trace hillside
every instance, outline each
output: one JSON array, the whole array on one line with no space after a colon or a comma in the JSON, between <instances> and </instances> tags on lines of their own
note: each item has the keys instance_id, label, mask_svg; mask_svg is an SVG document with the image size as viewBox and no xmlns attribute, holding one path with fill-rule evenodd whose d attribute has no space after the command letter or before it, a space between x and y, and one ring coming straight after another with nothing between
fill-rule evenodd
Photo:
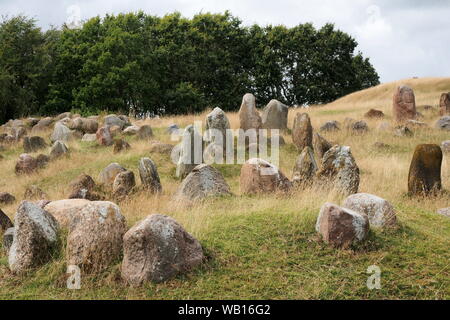
<instances>
[{"instance_id":1,"label":"hillside","mask_svg":"<svg viewBox=\"0 0 450 320\"><path fill-rule=\"evenodd\" d=\"M200 241L210 259L198 270L162 284L147 284L141 288L129 288L120 280L120 260L100 275L83 277L81 290L66 290L66 265L63 247L52 262L23 276L15 276L9 271L7 257L3 252L0 257L0 299L260 299L450 299L450 272L449 259L450 219L437 214L435 210L450 206L449 193L432 198L412 198L407 196L407 176L413 152L418 143L440 143L450 138L448 132L431 129L438 117L436 109L427 111L419 109L428 127L414 129L414 137L397 137L389 130L377 130L381 121L391 122L391 99L396 83L391 83L351 94L323 107L315 107L307 109L316 130L326 121L333 120L343 121L347 116L359 120L369 108L383 109L387 117L383 120L366 120L370 131L363 135L355 135L345 130L334 133L325 133L324 137L333 143L350 146L360 170L361 179L359 191L377 195L391 201L396 211L400 227L391 231L372 230L367 241L348 250L336 250L317 240L315 224L321 206L327 201L342 204L343 198L318 186L296 190L288 195L275 194L256 196L242 195L239 187L240 165L216 165L230 186L233 196L214 199L187 208L174 205L172 198L180 183L175 177L175 166L167 155L149 151L150 142L127 136L122 137L132 145L130 150L115 155L110 147L102 147L93 142L72 141L67 144L71 152L68 157L53 161L44 169L28 176L15 176L14 165L23 148L21 143L5 147L0 162L0 190L12 193L18 200L1 208L12 219L28 185L37 185L47 193L50 200L65 199L68 193L68 183L84 172L97 180L100 171L114 161L133 171L138 178L137 168L140 157L149 157L155 161L161 180L163 191L161 195L150 195L140 189L118 204L130 227L153 212L171 216ZM418 105L436 105L442 92L450 91L450 78L437 79L415 79L400 81L415 88ZM165 129L174 122L182 128L196 120L205 121L206 112L201 114L145 120L132 120L136 125L149 124L153 128L154 139L176 145ZM298 153L288 133L283 133L286 143L280 150L280 167L289 179ZM380 290L369 290L366 286L367 268L372 265L380 266L382 273ZM450 190L450 156L443 158L442 179L444 189ZM238 113L226 113L233 128L238 128ZM292 108L289 113L290 128L296 113L306 111ZM382 151L373 146L376 141L387 144L391 147ZM48 141L51 130L38 133Z\"/></svg>"}]
</instances>

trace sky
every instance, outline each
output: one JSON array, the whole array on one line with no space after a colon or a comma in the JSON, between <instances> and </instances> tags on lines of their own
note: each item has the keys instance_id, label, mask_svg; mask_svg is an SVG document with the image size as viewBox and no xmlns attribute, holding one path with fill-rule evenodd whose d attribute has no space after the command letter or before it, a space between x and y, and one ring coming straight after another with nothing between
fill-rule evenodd
<instances>
[{"instance_id":1,"label":"sky","mask_svg":"<svg viewBox=\"0 0 450 320\"><path fill-rule=\"evenodd\" d=\"M228 10L235 16L239 17L245 25L257 24L264 25L270 24L292 26L310 21L318 28L328 22L334 23L336 27L352 35L359 44L357 50L361 51L365 57L369 57L380 76L381 83L414 77L450 77L450 0L268 0L166 0L162 1L146 0L6 0L0 0L0 15L10 15L23 14L35 18L43 29L48 29L50 25L59 26L63 23L75 23L98 15L103 16L107 13L118 13L142 10L149 14L162 16L178 10L183 16L190 17L199 12L208 12L219 13Z\"/></svg>"}]
</instances>

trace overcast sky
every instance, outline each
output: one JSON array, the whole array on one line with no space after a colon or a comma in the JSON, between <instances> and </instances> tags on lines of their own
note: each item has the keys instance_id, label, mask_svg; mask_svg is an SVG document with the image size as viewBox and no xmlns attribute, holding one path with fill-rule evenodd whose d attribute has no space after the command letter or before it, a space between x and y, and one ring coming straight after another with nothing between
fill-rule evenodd
<instances>
[{"instance_id":1,"label":"overcast sky","mask_svg":"<svg viewBox=\"0 0 450 320\"><path fill-rule=\"evenodd\" d=\"M37 1L27 0L0 0L0 13L11 15L22 13L37 19L40 26L46 29L50 25L60 26L63 22L69 22L80 18L85 19L98 15L142 10L147 13L160 16L175 11L189 17L199 12L222 12L229 9L232 14L241 18L245 24L282 24L291 26L301 23L312 22L317 28L328 22L334 22L337 27L353 36L359 43L358 50L362 51L365 57L369 57L380 75L382 83L415 76L422 77L450 76L450 0L270 0L166 0L162 1L148 0L41 0Z\"/></svg>"}]
</instances>

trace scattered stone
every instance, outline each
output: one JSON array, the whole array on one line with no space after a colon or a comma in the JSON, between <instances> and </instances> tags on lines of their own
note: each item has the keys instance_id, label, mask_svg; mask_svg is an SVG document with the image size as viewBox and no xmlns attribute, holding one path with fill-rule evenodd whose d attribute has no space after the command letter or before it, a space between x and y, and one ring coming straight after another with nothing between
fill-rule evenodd
<instances>
[{"instance_id":1,"label":"scattered stone","mask_svg":"<svg viewBox=\"0 0 450 320\"><path fill-rule=\"evenodd\" d=\"M250 194L267 193L281 191L285 192L291 188L292 184L278 168L272 164L262 159L256 158L252 158L245 163L241 168L240 181L240 189L243 194Z\"/></svg>"},{"instance_id":2,"label":"scattered stone","mask_svg":"<svg viewBox=\"0 0 450 320\"><path fill-rule=\"evenodd\" d=\"M138 139L145 140L149 139L153 137L153 133L152 129L150 125L143 125L138 129L137 134Z\"/></svg>"},{"instance_id":3,"label":"scattered stone","mask_svg":"<svg viewBox=\"0 0 450 320\"><path fill-rule=\"evenodd\" d=\"M156 165L150 158L141 158L139 162L138 169L142 185L148 190L152 193L159 193L162 191L162 187Z\"/></svg>"},{"instance_id":4,"label":"scattered stone","mask_svg":"<svg viewBox=\"0 0 450 320\"><path fill-rule=\"evenodd\" d=\"M47 194L41 189L37 186L35 185L31 185L27 187L24 193L24 199L27 200L45 200L49 198Z\"/></svg>"},{"instance_id":5,"label":"scattered stone","mask_svg":"<svg viewBox=\"0 0 450 320\"><path fill-rule=\"evenodd\" d=\"M96 134L84 134L82 138L82 141L85 142L95 142L97 139Z\"/></svg>"},{"instance_id":6,"label":"scattered stone","mask_svg":"<svg viewBox=\"0 0 450 320\"><path fill-rule=\"evenodd\" d=\"M134 173L132 171L126 170L126 171L118 173L116 177L115 178L113 185L113 195L118 198L123 198L127 196L135 186L135 184L136 186Z\"/></svg>"},{"instance_id":7,"label":"scattered stone","mask_svg":"<svg viewBox=\"0 0 450 320\"><path fill-rule=\"evenodd\" d=\"M397 126L394 131L394 135L400 137L411 137L413 136L413 132L406 126Z\"/></svg>"},{"instance_id":8,"label":"scattered stone","mask_svg":"<svg viewBox=\"0 0 450 320\"><path fill-rule=\"evenodd\" d=\"M113 153L118 153L122 151L131 149L131 148L130 144L126 141L122 139L116 139L115 138L114 143Z\"/></svg>"},{"instance_id":9,"label":"scattered stone","mask_svg":"<svg viewBox=\"0 0 450 320\"><path fill-rule=\"evenodd\" d=\"M99 175L99 179L100 183L109 186L113 187L112 186L116 177L119 173L127 171L126 170L126 169L117 163L111 163L104 169L103 169Z\"/></svg>"},{"instance_id":10,"label":"scattered stone","mask_svg":"<svg viewBox=\"0 0 450 320\"><path fill-rule=\"evenodd\" d=\"M444 208L437 210L437 213L447 217L450 217L450 207L448 208Z\"/></svg>"},{"instance_id":11,"label":"scattered stone","mask_svg":"<svg viewBox=\"0 0 450 320\"><path fill-rule=\"evenodd\" d=\"M330 143L318 133L314 133L313 138L313 146L315 151L316 151L319 158L320 159L322 159L324 154L332 147L331 143Z\"/></svg>"},{"instance_id":12,"label":"scattered stone","mask_svg":"<svg viewBox=\"0 0 450 320\"><path fill-rule=\"evenodd\" d=\"M41 119L37 124L33 126L32 131L32 132L36 132L43 131L49 129L54 120L50 117L46 117L46 118Z\"/></svg>"},{"instance_id":13,"label":"scattered stone","mask_svg":"<svg viewBox=\"0 0 450 320\"><path fill-rule=\"evenodd\" d=\"M118 260L122 252L123 236L127 230L126 221L118 206L111 202L95 201L87 204L72 214L69 223L69 227L66 256L68 265L76 265L85 273L94 273L103 271L110 265Z\"/></svg>"},{"instance_id":14,"label":"scattered stone","mask_svg":"<svg viewBox=\"0 0 450 320\"><path fill-rule=\"evenodd\" d=\"M175 194L175 199L178 201L194 201L201 200L208 197L227 195L231 194L230 188L219 171L211 166L206 164L201 164L194 168L183 181Z\"/></svg>"},{"instance_id":15,"label":"scattered stone","mask_svg":"<svg viewBox=\"0 0 450 320\"><path fill-rule=\"evenodd\" d=\"M340 130L339 126L339 122L334 120L335 121L328 121L326 122L320 127L320 131L325 132L329 132L338 131Z\"/></svg>"},{"instance_id":16,"label":"scattered stone","mask_svg":"<svg viewBox=\"0 0 450 320\"><path fill-rule=\"evenodd\" d=\"M81 131L86 134L95 134L97 131L99 126L97 121L93 119L82 119L82 124Z\"/></svg>"},{"instance_id":17,"label":"scattered stone","mask_svg":"<svg viewBox=\"0 0 450 320\"><path fill-rule=\"evenodd\" d=\"M199 266L204 259L204 256L201 244L191 235L185 231L181 225L171 218L167 216L158 214L153 214L135 225L124 235L124 256L121 269L122 277L127 283L133 286L139 286L148 281L158 283L163 282L172 278L179 274L186 273Z\"/></svg>"},{"instance_id":18,"label":"scattered stone","mask_svg":"<svg viewBox=\"0 0 450 320\"><path fill-rule=\"evenodd\" d=\"M352 132L358 134L362 134L368 132L369 130L367 123L364 121L355 121L357 122L353 122L350 127Z\"/></svg>"},{"instance_id":19,"label":"scattered stone","mask_svg":"<svg viewBox=\"0 0 450 320\"><path fill-rule=\"evenodd\" d=\"M178 125L174 124L171 124L167 129L167 133L170 134L176 134L178 133L180 129L179 129Z\"/></svg>"},{"instance_id":20,"label":"scattered stone","mask_svg":"<svg viewBox=\"0 0 450 320\"><path fill-rule=\"evenodd\" d=\"M108 146L110 146L113 142L111 133L109 127L100 127L96 133L96 135L97 141L99 145Z\"/></svg>"},{"instance_id":21,"label":"scattered stone","mask_svg":"<svg viewBox=\"0 0 450 320\"><path fill-rule=\"evenodd\" d=\"M18 141L24 137L27 133L26 129L23 127L15 127L11 128L11 135L14 139L14 141Z\"/></svg>"},{"instance_id":22,"label":"scattered stone","mask_svg":"<svg viewBox=\"0 0 450 320\"><path fill-rule=\"evenodd\" d=\"M318 171L318 167L314 156L314 152L311 147L305 147L302 152L297 159L293 171L293 177L292 181L294 184L303 186L307 185L311 185L315 176L316 172Z\"/></svg>"},{"instance_id":23,"label":"scattered stone","mask_svg":"<svg viewBox=\"0 0 450 320\"><path fill-rule=\"evenodd\" d=\"M5 231L13 226L12 222L8 216L0 209L0 233L4 233Z\"/></svg>"},{"instance_id":24,"label":"scattered stone","mask_svg":"<svg viewBox=\"0 0 450 320\"><path fill-rule=\"evenodd\" d=\"M57 141L62 141L66 142L73 138L73 132L67 127L58 121L55 125L54 130L50 138L51 142L53 143Z\"/></svg>"},{"instance_id":25,"label":"scattered stone","mask_svg":"<svg viewBox=\"0 0 450 320\"><path fill-rule=\"evenodd\" d=\"M104 123L105 127L109 127L116 126L120 127L121 130L123 130L127 123L122 119L116 115L114 114L110 114L112 115L107 115L104 119Z\"/></svg>"},{"instance_id":26,"label":"scattered stone","mask_svg":"<svg viewBox=\"0 0 450 320\"><path fill-rule=\"evenodd\" d=\"M176 171L176 177L183 179L199 164L203 163L202 136L198 132L198 130L192 125L190 125L185 128L181 144L181 149Z\"/></svg>"},{"instance_id":27,"label":"scattered stone","mask_svg":"<svg viewBox=\"0 0 450 320\"><path fill-rule=\"evenodd\" d=\"M133 126L130 126L123 130L123 134L128 136L132 136L137 134L139 130L139 127L135 125L131 125Z\"/></svg>"},{"instance_id":28,"label":"scattered stone","mask_svg":"<svg viewBox=\"0 0 450 320\"><path fill-rule=\"evenodd\" d=\"M436 122L435 127L437 129L443 130L450 131L450 116L444 116Z\"/></svg>"},{"instance_id":29,"label":"scattered stone","mask_svg":"<svg viewBox=\"0 0 450 320\"><path fill-rule=\"evenodd\" d=\"M174 145L163 143L159 141L152 141L150 146L149 151L151 153L156 153L170 155L174 147Z\"/></svg>"},{"instance_id":30,"label":"scattered stone","mask_svg":"<svg viewBox=\"0 0 450 320\"><path fill-rule=\"evenodd\" d=\"M12 194L5 192L0 192L0 204L4 205L8 205L14 202L16 199Z\"/></svg>"},{"instance_id":31,"label":"scattered stone","mask_svg":"<svg viewBox=\"0 0 450 320\"><path fill-rule=\"evenodd\" d=\"M115 137L123 132L122 131L122 130L120 126L110 126L112 127L108 127L111 135L111 137Z\"/></svg>"},{"instance_id":32,"label":"scattered stone","mask_svg":"<svg viewBox=\"0 0 450 320\"><path fill-rule=\"evenodd\" d=\"M373 144L373 148L378 149L376 150L384 151L391 150L392 148L391 146L382 142L376 142Z\"/></svg>"},{"instance_id":33,"label":"scattered stone","mask_svg":"<svg viewBox=\"0 0 450 320\"><path fill-rule=\"evenodd\" d=\"M35 172L38 167L38 165L37 160L30 155L28 154L21 154L15 166L15 173L19 175L20 174L30 174L34 172Z\"/></svg>"},{"instance_id":34,"label":"scattered stone","mask_svg":"<svg viewBox=\"0 0 450 320\"><path fill-rule=\"evenodd\" d=\"M274 129L285 130L287 129L288 113L288 107L277 100L274 99L269 102L263 111L262 118L262 127L266 129Z\"/></svg>"},{"instance_id":35,"label":"scattered stone","mask_svg":"<svg viewBox=\"0 0 450 320\"><path fill-rule=\"evenodd\" d=\"M45 205L44 209L54 217L57 221L61 229L68 229L71 221L85 206L91 203L91 201L84 199L65 199L63 200L53 201Z\"/></svg>"},{"instance_id":36,"label":"scattered stone","mask_svg":"<svg viewBox=\"0 0 450 320\"><path fill-rule=\"evenodd\" d=\"M255 98L253 94L248 93L244 95L241 106L239 112L240 128L246 131L249 129L254 129L259 130L262 126L262 121L259 113L257 109L256 110L256 105Z\"/></svg>"},{"instance_id":37,"label":"scattered stone","mask_svg":"<svg viewBox=\"0 0 450 320\"><path fill-rule=\"evenodd\" d=\"M14 227L11 227L6 230L3 235L3 241L2 243L4 251L8 256L9 252L9 251L13 242L14 236Z\"/></svg>"},{"instance_id":38,"label":"scattered stone","mask_svg":"<svg viewBox=\"0 0 450 320\"><path fill-rule=\"evenodd\" d=\"M442 187L441 180L441 167L443 155L441 149L438 145L430 144L421 144L416 147L410 166L408 180L408 190L411 195L427 195L434 194L440 191Z\"/></svg>"},{"instance_id":39,"label":"scattered stone","mask_svg":"<svg viewBox=\"0 0 450 320\"><path fill-rule=\"evenodd\" d=\"M450 140L447 140L442 142L441 147L443 153L448 154L450 153Z\"/></svg>"},{"instance_id":40,"label":"scattered stone","mask_svg":"<svg viewBox=\"0 0 450 320\"><path fill-rule=\"evenodd\" d=\"M321 170L317 173L318 177L327 180L331 182L335 191L342 194L347 195L353 194L358 192L359 183L360 179L359 174L359 169L351 152L350 147L346 146L340 146L336 145L326 152L322 160Z\"/></svg>"},{"instance_id":41,"label":"scattered stone","mask_svg":"<svg viewBox=\"0 0 450 320\"><path fill-rule=\"evenodd\" d=\"M227 134L227 130L230 129L230 124L228 119L225 113L220 108L216 107L213 111L206 116L206 123L205 140L210 142L222 148L222 156L225 157L226 148L228 139L232 139L232 136L228 137Z\"/></svg>"},{"instance_id":42,"label":"scattered stone","mask_svg":"<svg viewBox=\"0 0 450 320\"><path fill-rule=\"evenodd\" d=\"M79 176L69 184L70 191L68 198L71 199L85 199L93 201L100 200L100 196L94 192L96 185L92 177L86 174L82 174Z\"/></svg>"},{"instance_id":43,"label":"scattered stone","mask_svg":"<svg viewBox=\"0 0 450 320\"><path fill-rule=\"evenodd\" d=\"M53 252L56 249L58 241L58 223L51 214L31 202L23 201L20 206L15 216L15 226L13 238L13 242L10 248L8 260L10 269L14 274L22 274L33 268L37 267L44 264L50 260Z\"/></svg>"},{"instance_id":44,"label":"scattered stone","mask_svg":"<svg viewBox=\"0 0 450 320\"><path fill-rule=\"evenodd\" d=\"M417 112L416 108L415 97L413 89L407 86L403 85L398 87L395 92L393 98L393 111L394 119L398 122L402 122L410 119L414 120L417 116Z\"/></svg>"},{"instance_id":45,"label":"scattered stone","mask_svg":"<svg viewBox=\"0 0 450 320\"><path fill-rule=\"evenodd\" d=\"M321 235L323 240L335 247L342 248L347 248L354 243L362 241L367 238L369 231L369 220L367 215L359 213L349 209L343 208L331 203L325 203L321 209L316 224L316 231Z\"/></svg>"},{"instance_id":46,"label":"scattered stone","mask_svg":"<svg viewBox=\"0 0 450 320\"><path fill-rule=\"evenodd\" d=\"M442 116L446 115L450 115L450 92L448 93L444 93L441 95L440 102L440 115Z\"/></svg>"},{"instance_id":47,"label":"scattered stone","mask_svg":"<svg viewBox=\"0 0 450 320\"><path fill-rule=\"evenodd\" d=\"M71 112L65 112L63 113L62 113L55 117L56 122L57 121L67 118L71 118L72 116Z\"/></svg>"},{"instance_id":48,"label":"scattered stone","mask_svg":"<svg viewBox=\"0 0 450 320\"><path fill-rule=\"evenodd\" d=\"M358 212L358 213L367 215L371 226L382 228L395 226L397 223L396 214L392 205L388 201L377 196L365 193L357 193L349 196L344 202L343 207Z\"/></svg>"},{"instance_id":49,"label":"scattered stone","mask_svg":"<svg viewBox=\"0 0 450 320\"><path fill-rule=\"evenodd\" d=\"M306 113L297 113L295 117L292 132L292 139L294 144L300 152L301 151L308 146L312 148L313 132L309 115Z\"/></svg>"},{"instance_id":50,"label":"scattered stone","mask_svg":"<svg viewBox=\"0 0 450 320\"><path fill-rule=\"evenodd\" d=\"M47 147L47 144L43 138L39 136L33 136L31 137L24 137L23 144L23 146L25 153L30 153L35 152Z\"/></svg>"},{"instance_id":51,"label":"scattered stone","mask_svg":"<svg viewBox=\"0 0 450 320\"><path fill-rule=\"evenodd\" d=\"M370 109L364 116L367 118L376 118L381 119L379 118L384 118L385 115L384 114L382 111L374 109Z\"/></svg>"},{"instance_id":52,"label":"scattered stone","mask_svg":"<svg viewBox=\"0 0 450 320\"><path fill-rule=\"evenodd\" d=\"M55 141L51 148L50 153L50 159L52 159L53 160L62 156L68 154L69 150L65 144L61 141Z\"/></svg>"},{"instance_id":53,"label":"scattered stone","mask_svg":"<svg viewBox=\"0 0 450 320\"><path fill-rule=\"evenodd\" d=\"M42 154L40 154L36 157L37 167L38 169L42 169L43 168L47 165L50 160L50 157L46 155Z\"/></svg>"}]
</instances>

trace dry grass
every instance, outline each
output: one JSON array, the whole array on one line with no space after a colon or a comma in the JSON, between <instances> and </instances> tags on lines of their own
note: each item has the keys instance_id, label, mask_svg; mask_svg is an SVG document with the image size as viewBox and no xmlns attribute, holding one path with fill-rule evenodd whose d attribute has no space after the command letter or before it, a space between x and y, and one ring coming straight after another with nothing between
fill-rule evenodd
<instances>
[{"instance_id":1,"label":"dry grass","mask_svg":"<svg viewBox=\"0 0 450 320\"><path fill-rule=\"evenodd\" d=\"M450 138L449 134L428 128L415 130L414 137L394 137L391 131L379 131L375 129L380 121L391 121L391 97L397 83L382 85L350 95L325 106L291 110L288 117L290 128L296 112L309 112L315 129L328 120L342 121L347 117L362 119L364 113L373 107L384 111L387 117L383 120L366 120L371 130L366 135L356 136L344 130L323 136L335 143L350 146L361 172L360 191L376 194L394 203L400 222L400 229L392 231L373 231L369 240L365 244L345 251L335 250L315 241L314 223L321 205L327 201L340 203L343 199L316 187L296 191L289 196L269 195L250 197L240 195L239 186L240 165L218 166L229 184L235 196L210 200L189 208L176 207L170 199L180 182L174 178L175 166L166 155L150 154L147 142L129 139L132 149L125 153L113 154L112 149L75 141L69 143L70 157L53 162L45 169L29 176L15 176L14 171L15 161L23 149L19 146L8 149L0 163L0 191L8 191L16 196L17 202L1 208L12 218L27 185L36 184L49 194L51 199L65 199L68 183L81 173L89 174L96 179L100 170L112 162L117 162L137 173L138 160L146 155L157 163L164 191L158 196L138 192L119 204L130 226L150 213L162 213L172 216L201 241L211 259L201 270L161 285L149 285L140 289L126 288L118 279L119 263L102 276L84 279L82 290L73 292L64 288L61 279L65 271L64 256L57 257L55 262L49 264L25 277L18 278L9 273L5 255L0 260L0 298L152 298L161 299L184 298L284 298L292 299L401 298L450 299L450 273L449 258L450 220L435 213L437 209L450 206L449 193L436 198L424 199L406 197L408 168L415 146L421 143L439 143ZM440 79L414 79L401 81L415 88L417 104L437 105L441 92L450 91L450 78ZM174 143L164 129L173 122L183 127L195 121L203 121L207 112L197 115L167 117L136 122L151 124L157 140ZM298 153L291 144L290 135L284 134L287 145L281 148L280 168L290 177L293 165ZM365 285L367 267L372 264L380 265L383 273L383 289L378 291L369 291ZM444 160L442 175L444 188L450 191L450 160L448 156ZM431 128L438 117L436 112L419 110L424 114L424 120ZM382 152L372 148L376 140L391 145L391 150ZM238 113L227 113L233 128L238 128ZM49 131L41 134L48 138Z\"/></svg>"}]
</instances>

